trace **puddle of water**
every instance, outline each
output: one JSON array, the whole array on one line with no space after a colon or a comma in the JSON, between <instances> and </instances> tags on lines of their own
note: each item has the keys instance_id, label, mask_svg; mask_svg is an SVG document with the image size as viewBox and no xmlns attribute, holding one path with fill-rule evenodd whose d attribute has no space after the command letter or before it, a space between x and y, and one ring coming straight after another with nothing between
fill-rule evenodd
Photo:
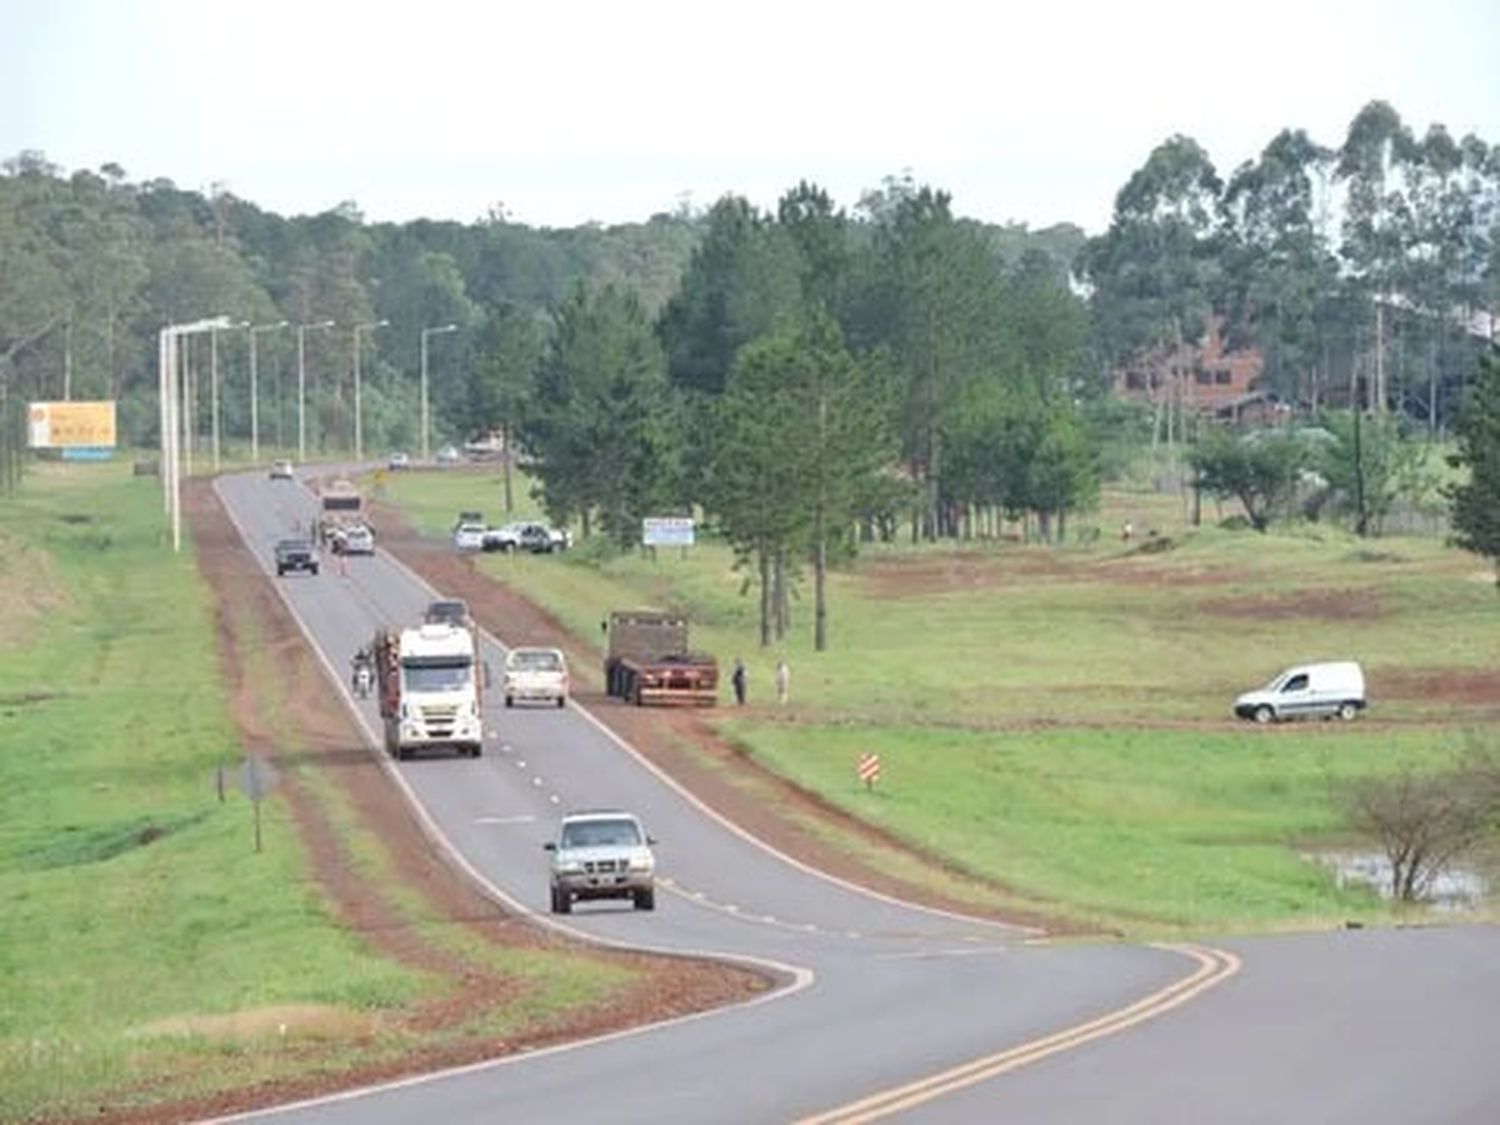
<instances>
[{"instance_id":1,"label":"puddle of water","mask_svg":"<svg viewBox=\"0 0 1500 1125\"><path fill-rule=\"evenodd\" d=\"M1449 912L1474 911L1486 905L1490 895L1490 881L1476 870L1462 866L1452 866L1434 876L1420 901L1435 910ZM1384 854L1365 852L1335 852L1312 853L1307 857L1331 871L1339 888L1354 886L1374 888L1384 899L1392 899L1392 865Z\"/></svg>"}]
</instances>

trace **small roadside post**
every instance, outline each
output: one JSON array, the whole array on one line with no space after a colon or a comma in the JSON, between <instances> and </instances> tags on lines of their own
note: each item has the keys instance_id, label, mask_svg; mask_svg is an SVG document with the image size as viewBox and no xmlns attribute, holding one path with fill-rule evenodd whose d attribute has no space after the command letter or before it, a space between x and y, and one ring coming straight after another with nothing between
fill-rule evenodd
<instances>
[{"instance_id":1,"label":"small roadside post","mask_svg":"<svg viewBox=\"0 0 1500 1125\"><path fill-rule=\"evenodd\" d=\"M275 786L280 777L268 761L248 755L239 773L239 786L252 802L254 821L254 851L259 854L262 850L261 801Z\"/></svg>"},{"instance_id":2,"label":"small roadside post","mask_svg":"<svg viewBox=\"0 0 1500 1125\"><path fill-rule=\"evenodd\" d=\"M875 782L881 777L881 761L879 755L874 753L864 753L858 760L857 771L858 777L864 784L867 791L872 791Z\"/></svg>"}]
</instances>

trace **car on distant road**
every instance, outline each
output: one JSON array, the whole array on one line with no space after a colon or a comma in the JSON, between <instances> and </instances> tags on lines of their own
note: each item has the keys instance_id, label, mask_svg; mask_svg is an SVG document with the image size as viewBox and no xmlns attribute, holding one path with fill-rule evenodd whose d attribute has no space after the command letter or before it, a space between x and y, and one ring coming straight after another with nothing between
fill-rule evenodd
<instances>
[{"instance_id":1,"label":"car on distant road","mask_svg":"<svg viewBox=\"0 0 1500 1125\"><path fill-rule=\"evenodd\" d=\"M312 543L304 539L283 539L276 543L274 549L275 562L278 578L289 572L309 573L316 576L319 572L319 561Z\"/></svg>"},{"instance_id":2,"label":"car on distant road","mask_svg":"<svg viewBox=\"0 0 1500 1125\"><path fill-rule=\"evenodd\" d=\"M506 707L513 707L517 701L539 701L553 703L560 708L566 705L569 689L569 679L566 661L562 652L556 648L534 647L519 647L508 650L504 667L503 690Z\"/></svg>"},{"instance_id":3,"label":"car on distant road","mask_svg":"<svg viewBox=\"0 0 1500 1125\"><path fill-rule=\"evenodd\" d=\"M454 548L463 551L478 551L483 549L486 531L484 524L477 522L466 522L456 525L452 536Z\"/></svg>"},{"instance_id":4,"label":"car on distant road","mask_svg":"<svg viewBox=\"0 0 1500 1125\"><path fill-rule=\"evenodd\" d=\"M450 598L435 600L429 603L424 613L424 624L449 624L467 628L472 624L468 605L464 599Z\"/></svg>"},{"instance_id":5,"label":"car on distant road","mask_svg":"<svg viewBox=\"0 0 1500 1125\"><path fill-rule=\"evenodd\" d=\"M335 538L336 550L345 555L373 555L375 551L375 540L373 532L366 524L354 524L340 530Z\"/></svg>"},{"instance_id":6,"label":"car on distant road","mask_svg":"<svg viewBox=\"0 0 1500 1125\"><path fill-rule=\"evenodd\" d=\"M293 464L290 460L281 459L272 462L269 471L269 479L274 480L294 480Z\"/></svg>"},{"instance_id":7,"label":"car on distant road","mask_svg":"<svg viewBox=\"0 0 1500 1125\"><path fill-rule=\"evenodd\" d=\"M436 456L436 462L441 465L450 465L459 463L462 458L458 449L454 446L448 445L439 450Z\"/></svg>"},{"instance_id":8,"label":"car on distant road","mask_svg":"<svg viewBox=\"0 0 1500 1125\"><path fill-rule=\"evenodd\" d=\"M574 901L616 898L630 898L637 910L654 910L655 900L653 840L633 814L619 810L581 810L563 816L557 839L543 845L551 854L550 875L551 911L560 914L570 913Z\"/></svg>"},{"instance_id":9,"label":"car on distant road","mask_svg":"<svg viewBox=\"0 0 1500 1125\"><path fill-rule=\"evenodd\" d=\"M483 550L507 552L521 550L537 553L548 553L564 550L570 545L571 538L565 530L552 528L538 522L514 522L486 531Z\"/></svg>"},{"instance_id":10,"label":"car on distant road","mask_svg":"<svg viewBox=\"0 0 1500 1125\"><path fill-rule=\"evenodd\" d=\"M410 459L408 454L404 452L396 452L391 455L388 462L388 469L397 471L409 469L410 465Z\"/></svg>"}]
</instances>

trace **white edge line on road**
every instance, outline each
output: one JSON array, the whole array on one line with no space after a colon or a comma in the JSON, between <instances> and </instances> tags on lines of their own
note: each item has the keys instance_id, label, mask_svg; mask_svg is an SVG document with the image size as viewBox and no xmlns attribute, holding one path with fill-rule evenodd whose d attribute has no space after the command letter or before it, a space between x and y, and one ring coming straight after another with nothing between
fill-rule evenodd
<instances>
[{"instance_id":1,"label":"white edge line on road","mask_svg":"<svg viewBox=\"0 0 1500 1125\"><path fill-rule=\"evenodd\" d=\"M685 960L701 958L764 971L791 980L788 984L744 1001L586 1039L344 1091L338 1093L206 1120L208 1124L242 1121L324 1105L334 1104L618 1040L785 999L809 987L815 979L811 969L742 954L660 948L600 937L542 916L512 897L473 866L440 829L401 773L393 766L381 745L381 740L344 685L344 681L293 606L280 583L272 582L272 586L336 689L339 696L366 737L366 748L410 804L424 833L478 889L497 904L540 925L591 945L633 952L647 952ZM253 548L246 530L220 492L220 478L214 478L213 489L242 542L268 580L272 577L263 557ZM391 559L430 592L433 588L392 555Z\"/></svg>"}]
</instances>

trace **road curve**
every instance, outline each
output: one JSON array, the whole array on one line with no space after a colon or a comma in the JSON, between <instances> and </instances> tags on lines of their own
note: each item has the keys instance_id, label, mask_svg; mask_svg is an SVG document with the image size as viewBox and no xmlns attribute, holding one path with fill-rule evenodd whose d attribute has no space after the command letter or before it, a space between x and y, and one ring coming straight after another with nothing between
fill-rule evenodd
<instances>
[{"instance_id":1,"label":"road curve","mask_svg":"<svg viewBox=\"0 0 1500 1125\"><path fill-rule=\"evenodd\" d=\"M572 705L566 710L489 708L485 756L385 763L437 839L499 898L549 924L543 845L563 809L622 805L641 816L655 837L664 889L652 914L609 903L578 905L566 928L598 940L673 952L717 954L775 967L788 986L761 1001L644 1030L236 1118L369 1123L432 1121L715 1122L926 1120L1166 1121L1177 1120L1463 1121L1473 1105L1500 1106L1500 1083L1478 1056L1500 1038L1500 945L1495 928L1317 935L1234 944L1228 949L1110 945L1038 949L1019 930L892 902L833 881L779 858L704 810ZM415 621L433 592L382 553L312 577L273 578L341 691L349 658L377 625ZM269 567L271 543L312 520L313 498L300 487L249 474L220 478L218 490L252 553ZM1413 1036L1396 1067L1370 1063L1380 1020L1408 1027L1441 1022L1474 1037L1437 1049L1437 1036ZM1363 991L1373 972L1394 962L1409 987ZM1371 1096L1351 1097L1341 1083L1352 1056ZM1409 1091L1399 1077L1430 1069L1446 1082ZM348 700L368 732L375 731L374 704ZM1216 1090L1233 1093L1234 1118L1213 1101ZM1316 1009L1310 1005L1309 966L1318 966ZM1278 1082L1265 1077L1283 1062L1298 1064ZM487 639L486 659L497 665L502 649ZM1202 1114L1171 1092L1190 1089ZM1143 1051L1155 1065L1134 1069ZM1457 973L1470 987L1448 988Z\"/></svg>"}]
</instances>

